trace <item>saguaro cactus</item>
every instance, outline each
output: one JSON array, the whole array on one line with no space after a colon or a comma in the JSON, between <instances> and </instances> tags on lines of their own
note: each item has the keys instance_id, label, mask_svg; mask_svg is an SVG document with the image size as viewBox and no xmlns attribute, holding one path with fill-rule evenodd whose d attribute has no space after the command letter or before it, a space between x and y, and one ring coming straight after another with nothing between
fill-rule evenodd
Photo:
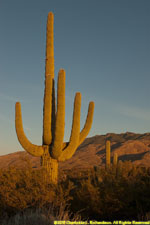
<instances>
[{"instance_id":1,"label":"saguaro cactus","mask_svg":"<svg viewBox=\"0 0 150 225\"><path fill-rule=\"evenodd\" d=\"M116 170L116 176L118 177L122 174L123 166L123 162L120 160L119 159L118 164Z\"/></svg>"},{"instance_id":2,"label":"saguaro cactus","mask_svg":"<svg viewBox=\"0 0 150 225\"><path fill-rule=\"evenodd\" d=\"M34 156L41 157L41 165L48 171L50 179L52 183L57 184L58 170L58 161L64 161L72 157L76 150L79 145L83 142L85 138L88 134L90 130L92 123L94 111L94 102L90 102L89 105L86 121L84 127L80 133L80 118L81 98L81 94L76 92L74 103L74 107L72 127L70 139L68 143L63 143L65 123L65 72L62 68L58 73L57 92L57 108L55 105L55 100L54 77L54 44L53 31L54 17L52 12L48 13L47 28L46 52L45 81L44 105L43 110L43 142L41 146L34 145L28 140L24 132L23 128L21 110L21 105L18 101L16 104L16 108L15 123L17 136L20 143L25 150L29 153Z\"/></svg>"},{"instance_id":3,"label":"saguaro cactus","mask_svg":"<svg viewBox=\"0 0 150 225\"><path fill-rule=\"evenodd\" d=\"M106 169L110 168L110 160L111 162L110 157L110 142L108 139L106 142Z\"/></svg>"},{"instance_id":4,"label":"saguaro cactus","mask_svg":"<svg viewBox=\"0 0 150 225\"><path fill-rule=\"evenodd\" d=\"M118 154L116 153L114 153L113 160L113 166L115 166L116 168L118 161Z\"/></svg>"}]
</instances>

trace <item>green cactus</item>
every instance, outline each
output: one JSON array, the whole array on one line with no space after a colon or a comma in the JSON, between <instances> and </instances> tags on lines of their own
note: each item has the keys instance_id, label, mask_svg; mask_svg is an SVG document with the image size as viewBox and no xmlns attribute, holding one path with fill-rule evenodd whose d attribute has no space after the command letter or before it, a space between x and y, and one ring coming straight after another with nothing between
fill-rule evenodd
<instances>
[{"instance_id":1,"label":"green cactus","mask_svg":"<svg viewBox=\"0 0 150 225\"><path fill-rule=\"evenodd\" d=\"M111 152L110 142L108 139L106 142L106 169L109 169L110 168L111 158L110 156Z\"/></svg>"},{"instance_id":2,"label":"green cactus","mask_svg":"<svg viewBox=\"0 0 150 225\"><path fill-rule=\"evenodd\" d=\"M90 102L89 105L87 117L84 127L80 133L80 120L81 98L81 94L76 92L74 103L74 107L72 127L70 139L68 143L63 143L65 124L65 72L62 68L58 73L57 92L57 113L56 111L55 100L54 77L54 44L53 31L54 17L52 12L48 13L47 28L46 53L45 80L44 106L43 109L43 142L41 146L34 145L28 140L24 132L23 127L21 111L21 104L17 101L16 106L15 123L17 136L20 143L25 150L29 153L34 156L41 157L41 165L48 171L51 183L57 184L58 180L58 161L64 161L72 157L75 152L77 148L84 140L88 134L90 130L92 123L94 111L94 102Z\"/></svg>"}]
</instances>

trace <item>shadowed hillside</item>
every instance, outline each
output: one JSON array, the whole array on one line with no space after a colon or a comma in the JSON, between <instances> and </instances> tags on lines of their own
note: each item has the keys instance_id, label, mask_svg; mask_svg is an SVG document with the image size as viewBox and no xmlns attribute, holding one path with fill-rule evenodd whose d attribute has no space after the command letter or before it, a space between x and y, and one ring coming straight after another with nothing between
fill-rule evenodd
<instances>
[{"instance_id":1,"label":"shadowed hillside","mask_svg":"<svg viewBox=\"0 0 150 225\"><path fill-rule=\"evenodd\" d=\"M125 133L117 134L113 133L109 133L105 135L97 135L86 139L79 147L73 157L69 160L60 163L59 169L64 170L69 170L74 168L79 169L86 169L95 166L105 165L105 142L108 138L111 142L111 157L116 152L118 155L118 159L123 161L128 160L137 165L149 167L150 163L150 133L141 134L137 134L129 132ZM16 166L21 167L26 164L22 162L26 159L24 158L30 159L31 163L34 168L38 168L40 165L40 157L33 157L24 151L19 151L14 153L2 156L0 156L0 168L6 168L9 166Z\"/></svg>"}]
</instances>

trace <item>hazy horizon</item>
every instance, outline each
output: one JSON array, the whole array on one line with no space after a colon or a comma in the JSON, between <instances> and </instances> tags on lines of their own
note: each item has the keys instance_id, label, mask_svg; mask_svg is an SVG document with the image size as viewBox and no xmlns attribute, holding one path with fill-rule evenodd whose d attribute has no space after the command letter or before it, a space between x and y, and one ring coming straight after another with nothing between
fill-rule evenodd
<instances>
[{"instance_id":1,"label":"hazy horizon","mask_svg":"<svg viewBox=\"0 0 150 225\"><path fill-rule=\"evenodd\" d=\"M44 85L45 61L46 29L46 24L48 12L52 11L54 14L54 46L55 68L55 83L57 83L57 75L60 68L64 68L66 72L66 107L65 136L64 140L68 140L71 132L73 105L74 97L76 92L81 92L82 96L81 119L81 130L85 121L89 102L94 100L95 104L94 120L89 136L111 133L120 133L127 132L143 133L150 132L150 92L149 88L150 78L149 74L150 68L150 1L146 0L115 0L73 1L65 0L62 2L51 0L40 1L26 0L15 0L9 3L3 0L1 0L0 15L1 38L0 47L0 136L0 155L11 153L22 149L17 139L15 128L15 102L20 101L22 108L22 116L25 134L33 144L41 145L42 140L43 107Z\"/></svg>"}]
</instances>

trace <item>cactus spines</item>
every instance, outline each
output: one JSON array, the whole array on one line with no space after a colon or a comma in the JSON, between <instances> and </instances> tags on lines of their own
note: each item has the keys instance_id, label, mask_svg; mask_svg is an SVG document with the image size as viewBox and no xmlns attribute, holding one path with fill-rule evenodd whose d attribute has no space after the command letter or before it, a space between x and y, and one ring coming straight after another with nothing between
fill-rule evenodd
<instances>
[{"instance_id":1,"label":"cactus spines","mask_svg":"<svg viewBox=\"0 0 150 225\"><path fill-rule=\"evenodd\" d=\"M57 89L57 108L55 102L54 74L54 38L53 31L54 17L52 12L48 13L47 28L46 52L45 73L45 88L44 95L43 118L43 141L41 146L34 145L29 141L25 135L22 124L21 105L18 101L16 104L16 108L15 121L16 131L18 139L23 148L29 153L34 156L41 156L41 165L48 171L51 183L57 184L58 172L58 162L66 160L72 157L76 150L78 146L82 143L89 132L92 124L94 111L94 102L89 103L88 113L84 127L80 133L80 122L81 100L81 93L76 93L74 104L73 118L71 134L69 142L63 143L65 124L65 72L63 69L59 70L58 76Z\"/></svg>"},{"instance_id":2,"label":"cactus spines","mask_svg":"<svg viewBox=\"0 0 150 225\"><path fill-rule=\"evenodd\" d=\"M110 147L110 142L108 139L106 142L106 169L110 168L110 163L111 159L110 161L110 155L111 154L110 150L111 152Z\"/></svg>"}]
</instances>

